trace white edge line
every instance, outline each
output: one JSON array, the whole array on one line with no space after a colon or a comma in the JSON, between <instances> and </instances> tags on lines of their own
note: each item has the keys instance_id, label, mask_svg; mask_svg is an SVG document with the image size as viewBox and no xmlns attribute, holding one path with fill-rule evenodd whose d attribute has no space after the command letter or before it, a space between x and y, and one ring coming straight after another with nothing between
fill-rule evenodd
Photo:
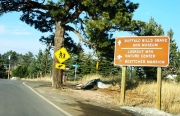
<instances>
[{"instance_id":1,"label":"white edge line","mask_svg":"<svg viewBox=\"0 0 180 116\"><path fill-rule=\"evenodd\" d=\"M47 102L57 109L62 112L68 116L73 116L67 112L56 105L47 99L43 96L41 95L30 87L31 86L26 85L25 82L22 83L35 93L42 98Z\"/></svg>"}]
</instances>

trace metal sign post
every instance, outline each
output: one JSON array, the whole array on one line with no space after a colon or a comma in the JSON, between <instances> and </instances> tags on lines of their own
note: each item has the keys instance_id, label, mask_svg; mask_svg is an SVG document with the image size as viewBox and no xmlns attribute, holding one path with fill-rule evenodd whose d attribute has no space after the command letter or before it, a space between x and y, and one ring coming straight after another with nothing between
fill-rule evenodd
<instances>
[{"instance_id":1,"label":"metal sign post","mask_svg":"<svg viewBox=\"0 0 180 116\"><path fill-rule=\"evenodd\" d=\"M76 77L77 68L81 67L80 66L80 65L76 63L76 64L71 65L74 67L75 67L75 72L74 83L76 79Z\"/></svg>"},{"instance_id":2,"label":"metal sign post","mask_svg":"<svg viewBox=\"0 0 180 116\"><path fill-rule=\"evenodd\" d=\"M76 75L77 67L75 67L75 72L74 83L76 79Z\"/></svg>"}]
</instances>

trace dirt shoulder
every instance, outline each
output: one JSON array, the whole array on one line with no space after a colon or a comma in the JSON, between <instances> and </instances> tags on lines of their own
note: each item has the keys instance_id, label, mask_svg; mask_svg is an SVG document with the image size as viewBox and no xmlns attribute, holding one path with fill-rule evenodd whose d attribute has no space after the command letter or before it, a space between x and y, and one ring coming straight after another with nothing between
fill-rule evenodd
<instances>
[{"instance_id":1,"label":"dirt shoulder","mask_svg":"<svg viewBox=\"0 0 180 116\"><path fill-rule=\"evenodd\" d=\"M42 84L41 82L38 84L34 85L28 84L32 87L39 93L55 104L60 107L66 111L70 112L75 116L89 116L91 115L96 116L100 115L107 116L111 115L118 116L133 116L135 115L131 113L124 110L120 108L119 102L116 97L118 97L118 95L116 96L114 96L116 92L115 91L111 91L107 89L87 90L80 90L76 89L74 85L69 85L71 84L64 85L64 89L61 90L52 88L50 84L46 83L47 84Z\"/></svg>"}]
</instances>

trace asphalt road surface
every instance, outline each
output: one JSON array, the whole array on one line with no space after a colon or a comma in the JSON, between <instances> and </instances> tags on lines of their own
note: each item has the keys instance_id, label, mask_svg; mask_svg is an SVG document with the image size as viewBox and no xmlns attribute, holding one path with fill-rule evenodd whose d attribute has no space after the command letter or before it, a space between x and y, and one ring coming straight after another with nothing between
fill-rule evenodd
<instances>
[{"instance_id":1,"label":"asphalt road surface","mask_svg":"<svg viewBox=\"0 0 180 116\"><path fill-rule=\"evenodd\" d=\"M24 85L23 85L21 81L12 81L8 80L0 79L0 116L66 116L66 115L51 105L36 94L29 89L29 88Z\"/></svg>"},{"instance_id":2,"label":"asphalt road surface","mask_svg":"<svg viewBox=\"0 0 180 116\"><path fill-rule=\"evenodd\" d=\"M47 91L40 87L42 86L46 86L50 84L46 82L24 82L27 83L23 85L24 81L16 81L10 80L0 79L0 116L134 116L134 114L126 112L127 111L117 110L113 110L90 104L66 95L63 94L65 93L58 92L58 94L51 91ZM37 89L41 92L40 93L36 93Z\"/></svg>"}]
</instances>

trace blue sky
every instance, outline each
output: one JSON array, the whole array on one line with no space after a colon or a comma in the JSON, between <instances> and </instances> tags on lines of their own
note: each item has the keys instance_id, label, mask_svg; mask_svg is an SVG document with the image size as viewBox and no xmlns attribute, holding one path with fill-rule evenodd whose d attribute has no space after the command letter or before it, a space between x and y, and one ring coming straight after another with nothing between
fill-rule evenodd
<instances>
[{"instance_id":1,"label":"blue sky","mask_svg":"<svg viewBox=\"0 0 180 116\"><path fill-rule=\"evenodd\" d=\"M17 13L13 12L14 13L7 13L0 17L0 54L3 54L11 50L24 54L28 52L29 51L33 53L33 54L37 54L39 50L39 49L44 50L46 46L39 42L39 38L44 35L44 36L48 36L50 34L48 33L42 33L30 26L19 20L21 13ZM148 0L150 1L142 0L130 0L133 2L138 3L140 4L139 8L135 11L133 19L141 20L147 22L148 22L151 17L153 17L155 21L159 24L161 24L163 29L164 29L165 35L167 35L167 31L171 29L173 30L174 34L173 38L176 42L179 47L180 47L180 31L179 33L180 25L180 9L179 4L180 6L180 0L175 0L171 1L169 0ZM116 32L115 34L114 32L114 37L119 36L128 36L132 34L128 33L122 33ZM78 42L77 38L73 35L72 35L76 40Z\"/></svg>"}]
</instances>

